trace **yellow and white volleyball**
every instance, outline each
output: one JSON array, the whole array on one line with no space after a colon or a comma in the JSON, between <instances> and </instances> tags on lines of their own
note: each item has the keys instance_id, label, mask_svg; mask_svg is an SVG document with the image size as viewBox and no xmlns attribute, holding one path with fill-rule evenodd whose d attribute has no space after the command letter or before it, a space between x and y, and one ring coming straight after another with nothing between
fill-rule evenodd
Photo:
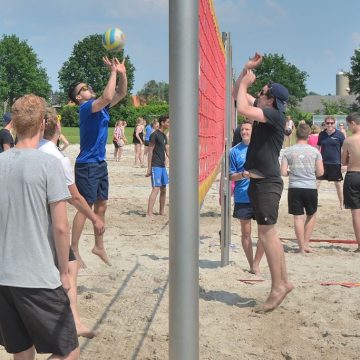
<instances>
[{"instance_id":1,"label":"yellow and white volleyball","mask_svg":"<svg viewBox=\"0 0 360 360\"><path fill-rule=\"evenodd\" d=\"M103 34L102 39L102 44L106 50L114 52L119 51L125 46L125 40L126 38L124 33L120 28L115 27L111 28L110 28Z\"/></svg>"}]
</instances>

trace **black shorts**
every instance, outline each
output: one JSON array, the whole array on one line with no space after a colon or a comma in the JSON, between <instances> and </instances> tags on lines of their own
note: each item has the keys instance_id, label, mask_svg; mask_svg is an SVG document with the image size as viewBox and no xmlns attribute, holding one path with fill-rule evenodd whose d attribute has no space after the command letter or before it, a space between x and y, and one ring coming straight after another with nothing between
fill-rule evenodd
<instances>
[{"instance_id":1,"label":"black shorts","mask_svg":"<svg viewBox=\"0 0 360 360\"><path fill-rule=\"evenodd\" d=\"M253 208L251 204L249 203L235 203L234 207L233 216L233 217L241 220L245 220L254 219L255 221L255 216Z\"/></svg>"},{"instance_id":2,"label":"black shorts","mask_svg":"<svg viewBox=\"0 0 360 360\"><path fill-rule=\"evenodd\" d=\"M75 163L75 182L78 189L80 193L90 205L94 204L97 200L108 200L108 192L109 186L107 165L106 160L99 163Z\"/></svg>"},{"instance_id":3,"label":"black shorts","mask_svg":"<svg viewBox=\"0 0 360 360\"><path fill-rule=\"evenodd\" d=\"M288 188L288 213L294 215L304 215L304 208L307 215L312 215L316 213L318 204L318 194L317 189L292 188L291 188Z\"/></svg>"},{"instance_id":4,"label":"black shorts","mask_svg":"<svg viewBox=\"0 0 360 360\"><path fill-rule=\"evenodd\" d=\"M285 129L285 134L286 136L290 136L292 133L292 129Z\"/></svg>"},{"instance_id":5,"label":"black shorts","mask_svg":"<svg viewBox=\"0 0 360 360\"><path fill-rule=\"evenodd\" d=\"M26 350L34 345L37 353L52 353L57 355L64 356L68 354L78 347L78 341L76 329L70 305L69 298L62 287L55 289L46 289L24 288L4 286L0 286L0 344L4 346L7 352L12 353L18 353Z\"/></svg>"},{"instance_id":6,"label":"black shorts","mask_svg":"<svg viewBox=\"0 0 360 360\"><path fill-rule=\"evenodd\" d=\"M113 144L115 147L115 149L118 149L119 147L119 145L117 141L113 140Z\"/></svg>"},{"instance_id":7,"label":"black shorts","mask_svg":"<svg viewBox=\"0 0 360 360\"><path fill-rule=\"evenodd\" d=\"M341 165L339 164L324 164L324 174L321 176L316 178L319 180L326 180L332 182L338 182L343 180L343 177L341 171Z\"/></svg>"},{"instance_id":8,"label":"black shorts","mask_svg":"<svg viewBox=\"0 0 360 360\"><path fill-rule=\"evenodd\" d=\"M70 245L69 250L69 258L68 260L69 262L77 260L76 259L76 257L74 253L72 248L71 247Z\"/></svg>"},{"instance_id":9,"label":"black shorts","mask_svg":"<svg viewBox=\"0 0 360 360\"><path fill-rule=\"evenodd\" d=\"M263 178L265 179L256 179L250 178L250 184L248 190L248 194L252 205L254 210L256 222L260 225L271 225L276 224L278 217L279 204L283 188L283 182L281 178L271 179Z\"/></svg>"},{"instance_id":10,"label":"black shorts","mask_svg":"<svg viewBox=\"0 0 360 360\"><path fill-rule=\"evenodd\" d=\"M344 205L346 209L360 209L360 172L356 171L348 171L345 176L344 184L343 189L344 201Z\"/></svg>"}]
</instances>

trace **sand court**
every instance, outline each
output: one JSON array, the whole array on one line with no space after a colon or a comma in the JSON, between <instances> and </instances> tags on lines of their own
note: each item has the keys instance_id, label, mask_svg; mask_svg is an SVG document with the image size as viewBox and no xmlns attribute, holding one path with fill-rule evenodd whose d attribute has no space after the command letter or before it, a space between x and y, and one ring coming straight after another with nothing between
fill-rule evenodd
<instances>
[{"instance_id":1,"label":"sand court","mask_svg":"<svg viewBox=\"0 0 360 360\"><path fill-rule=\"evenodd\" d=\"M292 216L287 214L287 178L280 206L278 228L280 237L290 239L283 241L290 279L296 287L275 312L264 315L253 313L254 307L265 300L270 286L270 275L265 257L260 264L262 278L258 279L247 271L247 262L241 246L240 225L237 221L232 221L232 245L230 249L230 266L220 268L219 230L221 218L218 203L218 180L214 183L205 200L200 217L200 293L200 358L208 360L246 359L327 359L358 359L360 351L360 287L347 287L339 285L321 285L321 283L360 283L360 255L353 252L357 245L320 242L311 243L314 253L303 256L296 253L298 247L294 237ZM168 358L168 216L154 216L152 220L145 217L148 196L151 190L150 179L145 177L146 168L133 168L134 154L133 145L126 145L120 162L109 160L110 198L106 215L106 229L104 240L112 265L108 266L91 253L93 242L91 223L87 221L80 243L80 253L88 267L79 271L79 309L84 323L99 333L93 340L80 338L81 360L138 359L164 360ZM354 240L350 211L339 209L337 197L333 184L323 182L320 188L318 218L313 234L314 239L341 239ZM79 145L72 145L65 151L73 163L79 149ZM0 349L0 359L8 360L12 357ZM257 240L256 226L253 222L253 243ZM114 148L108 144L107 153L110 159ZM69 220L73 218L75 211L69 206ZM46 355L36 355L39 360L47 359ZM158 202L153 211L158 213ZM167 198L166 209L167 215L169 210Z\"/></svg>"}]
</instances>

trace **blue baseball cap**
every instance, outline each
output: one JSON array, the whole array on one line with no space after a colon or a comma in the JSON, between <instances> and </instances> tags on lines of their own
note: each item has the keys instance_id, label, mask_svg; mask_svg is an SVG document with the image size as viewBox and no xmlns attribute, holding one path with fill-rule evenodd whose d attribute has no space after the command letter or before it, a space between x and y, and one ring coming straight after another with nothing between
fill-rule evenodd
<instances>
[{"instance_id":1,"label":"blue baseball cap","mask_svg":"<svg viewBox=\"0 0 360 360\"><path fill-rule=\"evenodd\" d=\"M289 98L289 93L288 89L281 84L277 83L271 83L270 87L269 85L270 94L273 95L276 100L276 106L279 111L285 114L285 110L286 104Z\"/></svg>"},{"instance_id":2,"label":"blue baseball cap","mask_svg":"<svg viewBox=\"0 0 360 360\"><path fill-rule=\"evenodd\" d=\"M12 116L10 112L6 112L5 114L4 112L3 118L3 122L5 126L12 120Z\"/></svg>"}]
</instances>

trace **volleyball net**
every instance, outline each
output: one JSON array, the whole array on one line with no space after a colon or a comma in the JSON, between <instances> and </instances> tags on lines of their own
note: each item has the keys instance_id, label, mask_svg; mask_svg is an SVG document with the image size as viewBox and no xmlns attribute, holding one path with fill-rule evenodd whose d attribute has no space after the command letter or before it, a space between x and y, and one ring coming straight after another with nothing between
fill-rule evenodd
<instances>
[{"instance_id":1,"label":"volleyball net","mask_svg":"<svg viewBox=\"0 0 360 360\"><path fill-rule=\"evenodd\" d=\"M199 127L199 203L202 203L208 191L216 177L220 169L222 157L224 152L225 140L226 74L226 55L212 0L199 0L199 107L198 111Z\"/></svg>"}]
</instances>

